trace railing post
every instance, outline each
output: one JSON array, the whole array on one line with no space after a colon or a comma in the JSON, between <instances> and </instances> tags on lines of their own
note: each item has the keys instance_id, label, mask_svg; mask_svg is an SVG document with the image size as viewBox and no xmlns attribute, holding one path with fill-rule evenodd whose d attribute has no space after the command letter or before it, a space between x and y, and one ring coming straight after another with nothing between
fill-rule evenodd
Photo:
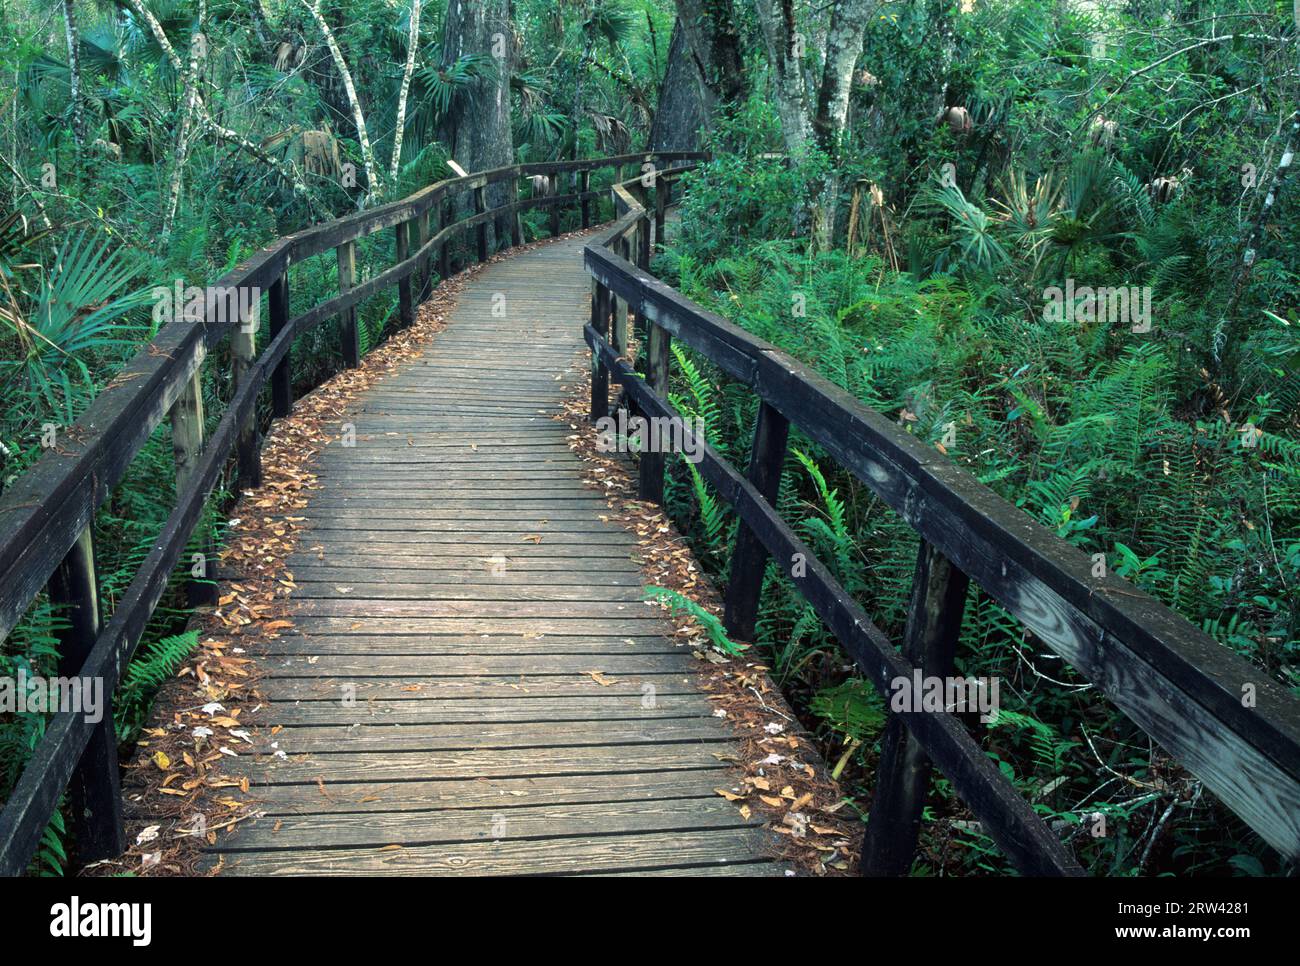
<instances>
[{"instance_id":1,"label":"railing post","mask_svg":"<svg viewBox=\"0 0 1300 966\"><path fill-rule=\"evenodd\" d=\"M360 364L360 347L356 307L352 306L340 313L340 335L344 365L348 368L357 368ZM337 246L337 258L340 295L346 293L354 287L356 278L355 243L350 241Z\"/></svg>"},{"instance_id":2,"label":"railing post","mask_svg":"<svg viewBox=\"0 0 1300 966\"><path fill-rule=\"evenodd\" d=\"M402 327L409 326L414 320L414 309L412 295L412 275L408 275L398 282L399 304L399 322ZM409 237L412 225L410 221L398 222L395 228L395 260L399 264L407 260L410 255Z\"/></svg>"},{"instance_id":3,"label":"railing post","mask_svg":"<svg viewBox=\"0 0 1300 966\"><path fill-rule=\"evenodd\" d=\"M421 260L419 298L420 303L428 299L432 292L432 258L430 254L426 253ZM417 235L418 249L423 251L430 238L430 212L427 208L417 217Z\"/></svg>"},{"instance_id":4,"label":"railing post","mask_svg":"<svg viewBox=\"0 0 1300 966\"><path fill-rule=\"evenodd\" d=\"M560 235L560 215L559 206L555 200L559 195L559 173L549 175L551 204L550 205L550 236L553 237Z\"/></svg>"},{"instance_id":5,"label":"railing post","mask_svg":"<svg viewBox=\"0 0 1300 966\"><path fill-rule=\"evenodd\" d=\"M488 256L488 225L487 221L480 221L476 227L477 251L478 263L486 262ZM475 213L479 215L486 213L487 209L485 191L485 186L478 186L473 189L473 197Z\"/></svg>"},{"instance_id":6,"label":"railing post","mask_svg":"<svg viewBox=\"0 0 1300 966\"><path fill-rule=\"evenodd\" d=\"M661 252L665 249L663 242L667 203L668 199L669 181L661 175L656 178L655 193L654 236L655 249Z\"/></svg>"},{"instance_id":7,"label":"railing post","mask_svg":"<svg viewBox=\"0 0 1300 966\"><path fill-rule=\"evenodd\" d=\"M608 416L609 374L603 364L597 351L593 348L591 363L591 403L590 410L592 422ZM603 338L607 338L609 330L609 290L597 280L592 278L591 321L592 328Z\"/></svg>"},{"instance_id":8,"label":"railing post","mask_svg":"<svg viewBox=\"0 0 1300 966\"><path fill-rule=\"evenodd\" d=\"M111 691L103 681L104 689L100 721L93 726L89 740L74 771L68 788L71 818L71 831L76 843L77 859L83 864L120 855L126 849ZM92 529L89 523L52 576L48 585L50 603L64 608L64 616L70 625L58 633L60 641L58 671L60 677L79 677L99 634L100 620Z\"/></svg>"},{"instance_id":9,"label":"railing post","mask_svg":"<svg viewBox=\"0 0 1300 966\"><path fill-rule=\"evenodd\" d=\"M262 482L262 472L259 433L255 403L239 430L236 446L238 468L237 485L240 490L259 488ZM251 319L240 319L232 330L231 337L233 381L236 388L243 385L254 365L256 356L256 337L260 321L260 301L253 301L254 311Z\"/></svg>"},{"instance_id":10,"label":"railing post","mask_svg":"<svg viewBox=\"0 0 1300 966\"><path fill-rule=\"evenodd\" d=\"M932 763L899 716L891 713L883 735L875 792L864 840L860 873L873 876L904 876L912 866ZM944 677L951 673L964 610L968 578L928 542L922 541L919 551L904 642L904 655L928 677Z\"/></svg>"},{"instance_id":11,"label":"railing post","mask_svg":"<svg viewBox=\"0 0 1300 966\"><path fill-rule=\"evenodd\" d=\"M510 217L511 233L511 243L514 248L523 244L522 214L520 210L516 207L511 213ZM514 204L518 205L520 198L519 178L513 178L514 189Z\"/></svg>"},{"instance_id":12,"label":"railing post","mask_svg":"<svg viewBox=\"0 0 1300 966\"><path fill-rule=\"evenodd\" d=\"M671 356L670 347L671 337L667 331L652 322L647 322L646 377L647 388L658 396L666 398L668 392ZM671 434L665 432L652 448L649 444L649 430L647 429L647 448L639 455L639 498L662 505L664 498L664 475L666 458L662 447Z\"/></svg>"},{"instance_id":13,"label":"railing post","mask_svg":"<svg viewBox=\"0 0 1300 966\"><path fill-rule=\"evenodd\" d=\"M201 371L196 371L183 392L173 404L170 413L174 456L177 500L181 500L187 484L193 475L202 455L204 436L204 411L202 397ZM217 602L217 588L208 570L215 562L214 545L200 518L198 526L202 531L198 541L198 552L202 555L204 579L192 578L187 585L187 597L191 606L212 605Z\"/></svg>"},{"instance_id":14,"label":"railing post","mask_svg":"<svg viewBox=\"0 0 1300 966\"><path fill-rule=\"evenodd\" d=\"M614 294L613 333L611 344L619 356L626 356L629 350L628 326L629 318L629 311L627 301ZM627 243L625 239L618 242L619 254L626 258L627 252Z\"/></svg>"},{"instance_id":15,"label":"railing post","mask_svg":"<svg viewBox=\"0 0 1300 966\"><path fill-rule=\"evenodd\" d=\"M639 244L638 253L638 266L644 271L648 271L650 265L651 251L651 223L650 218L647 214L639 221L637 239Z\"/></svg>"},{"instance_id":16,"label":"railing post","mask_svg":"<svg viewBox=\"0 0 1300 966\"><path fill-rule=\"evenodd\" d=\"M445 280L452 275L452 263L450 247L450 236L446 236L439 246L439 273L441 278ZM453 222L452 207L449 199L444 199L440 209L439 220L439 231L445 231Z\"/></svg>"},{"instance_id":17,"label":"railing post","mask_svg":"<svg viewBox=\"0 0 1300 966\"><path fill-rule=\"evenodd\" d=\"M581 219L582 229L590 228L590 199L585 196L590 190L590 169L584 168L579 174L579 191L583 196L581 199Z\"/></svg>"},{"instance_id":18,"label":"railing post","mask_svg":"<svg viewBox=\"0 0 1300 966\"><path fill-rule=\"evenodd\" d=\"M280 418L290 415L293 406L291 355L291 346L277 364L270 377L273 417ZM287 268L273 283L268 293L269 321L269 337L272 342L289 323L289 277Z\"/></svg>"},{"instance_id":19,"label":"railing post","mask_svg":"<svg viewBox=\"0 0 1300 966\"><path fill-rule=\"evenodd\" d=\"M725 596L724 622L728 633L740 641L753 641L759 603L768 555L767 550L748 525L742 520L739 525L731 560L731 569ZM764 499L774 506L778 495L789 430L789 419L767 403L762 402L757 415L748 478Z\"/></svg>"}]
</instances>

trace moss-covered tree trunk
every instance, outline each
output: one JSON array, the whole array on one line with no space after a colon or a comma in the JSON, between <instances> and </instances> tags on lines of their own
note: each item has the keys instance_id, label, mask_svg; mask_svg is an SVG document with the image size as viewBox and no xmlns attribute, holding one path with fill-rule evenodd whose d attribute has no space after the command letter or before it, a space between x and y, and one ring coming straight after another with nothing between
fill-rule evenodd
<instances>
[{"instance_id":1,"label":"moss-covered tree trunk","mask_svg":"<svg viewBox=\"0 0 1300 966\"><path fill-rule=\"evenodd\" d=\"M479 55L490 59L491 69L471 82L454 104L442 125L441 138L453 158L467 171L474 172L510 165L514 159L511 113L510 81L515 45L507 0L448 0L442 48L443 66L449 66L466 55ZM487 201L491 208L513 201L508 184L497 184L488 188ZM497 238L509 238L511 218L505 217L490 225L489 245L494 248Z\"/></svg>"},{"instance_id":2,"label":"moss-covered tree trunk","mask_svg":"<svg viewBox=\"0 0 1300 966\"><path fill-rule=\"evenodd\" d=\"M674 24L669 50L666 70L648 141L650 150L681 151L697 150L699 146L699 130L706 122L704 104L701 94L698 74L690 59L683 30L679 21Z\"/></svg>"},{"instance_id":3,"label":"moss-covered tree trunk","mask_svg":"<svg viewBox=\"0 0 1300 966\"><path fill-rule=\"evenodd\" d=\"M742 100L748 90L744 68L742 44L731 0L676 0L676 7L683 40L683 49L694 69L705 117L711 117L717 111Z\"/></svg>"},{"instance_id":4,"label":"moss-covered tree trunk","mask_svg":"<svg viewBox=\"0 0 1300 966\"><path fill-rule=\"evenodd\" d=\"M866 22L875 5L874 0L835 0L825 34L821 79L815 91L815 102L807 80L808 36L823 36L811 26L798 23L794 0L754 0L771 70L772 95L781 121L787 152L797 159L813 144L830 159L824 176L810 188L808 208L795 212L796 227L810 226L816 247L829 248L833 240L840 185L840 152L846 130L853 73L862 49Z\"/></svg>"}]
</instances>

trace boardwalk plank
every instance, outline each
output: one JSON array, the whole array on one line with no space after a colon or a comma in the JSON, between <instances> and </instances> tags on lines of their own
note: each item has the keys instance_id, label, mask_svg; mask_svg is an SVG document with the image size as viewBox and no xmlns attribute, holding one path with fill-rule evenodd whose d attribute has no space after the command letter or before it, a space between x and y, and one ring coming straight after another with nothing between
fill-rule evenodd
<instances>
[{"instance_id":1,"label":"boardwalk plank","mask_svg":"<svg viewBox=\"0 0 1300 966\"><path fill-rule=\"evenodd\" d=\"M607 722L710 714L712 706L705 697L678 687L657 690L652 703L646 703L639 688L634 694L583 694L558 696L550 691L535 693L502 688L498 692L436 698L426 693L406 693L406 700L359 699L349 707L337 698L337 691L324 700L296 699L286 694L271 705L269 715L282 727L375 724L484 724L524 722L536 723L593 720Z\"/></svg>"},{"instance_id":2,"label":"boardwalk plank","mask_svg":"<svg viewBox=\"0 0 1300 966\"><path fill-rule=\"evenodd\" d=\"M228 873L239 875L435 875L568 874L705 867L763 860L764 838L760 831L746 828L532 840L463 843L452 848L438 846L356 849L350 848L251 852L227 856Z\"/></svg>"},{"instance_id":3,"label":"boardwalk plank","mask_svg":"<svg viewBox=\"0 0 1300 966\"><path fill-rule=\"evenodd\" d=\"M658 743L650 745L611 745L512 749L508 752L488 750L437 751L433 749L389 752L381 756L340 751L287 758L247 755L226 762L226 772L237 777L247 776L254 787L265 784L316 784L327 773L333 781L375 782L448 779L470 776L493 777L564 775L593 773L614 774L625 771L670 770L700 768L718 762L730 744L722 744L721 750L708 743Z\"/></svg>"},{"instance_id":4,"label":"boardwalk plank","mask_svg":"<svg viewBox=\"0 0 1300 966\"><path fill-rule=\"evenodd\" d=\"M585 482L601 476L569 451L569 438L582 430L554 417L581 371L574 373L590 292L578 237L495 262L464 287L445 331L355 402L339 423L352 423L355 434L330 440L316 463L298 547L289 558L291 627L259 648L263 705L255 714L255 737L223 763L228 774L246 777L261 817L217 838L207 859L227 874L425 875L554 874L781 875L770 837L716 791L735 788L736 743L663 610L642 600L641 547L616 521L603 493ZM221 574L235 581L265 572L253 561ZM496 292L506 294L506 318L493 315Z\"/></svg>"},{"instance_id":5,"label":"boardwalk plank","mask_svg":"<svg viewBox=\"0 0 1300 966\"><path fill-rule=\"evenodd\" d=\"M518 808L540 805L569 805L585 803L666 801L671 799L720 797L715 789L728 786L728 773L721 765L706 769L597 775L407 782L380 784L324 781L319 785L264 786L256 791L258 811L271 818L289 815L314 815L413 812L437 809L461 810ZM128 799L125 806L128 814L148 816L137 803ZM239 847L238 838L220 837L217 845Z\"/></svg>"},{"instance_id":6,"label":"boardwalk plank","mask_svg":"<svg viewBox=\"0 0 1300 966\"><path fill-rule=\"evenodd\" d=\"M675 653L607 654L598 659L589 654L503 655L472 656L456 655L397 655L372 653L360 656L332 654L269 656L262 662L268 677L415 677L423 679L493 675L573 676L595 671L606 677L653 673L690 673L692 659L687 652Z\"/></svg>"},{"instance_id":7,"label":"boardwalk plank","mask_svg":"<svg viewBox=\"0 0 1300 966\"><path fill-rule=\"evenodd\" d=\"M530 676L517 673L504 675L451 677L428 674L420 677L364 676L276 679L273 700L347 702L395 702L420 699L480 699L498 697L590 697L598 693L621 696L630 709L641 707L650 701L667 702L669 693L678 693L695 685L690 676L682 672L658 672L612 676L601 673L606 683L600 684L588 674ZM436 668L438 662L430 661L430 668Z\"/></svg>"},{"instance_id":8,"label":"boardwalk plank","mask_svg":"<svg viewBox=\"0 0 1300 966\"><path fill-rule=\"evenodd\" d=\"M742 818L736 808L716 796L710 799L677 799L649 802L620 802L518 807L507 810L451 810L298 816L261 820L250 827L238 850L317 850L323 847L375 848L395 844L410 846L449 845L497 841L520 842L569 836L598 836L656 831L669 832L697 829L735 829L757 824ZM228 861L238 854L219 843L209 851L228 853Z\"/></svg>"},{"instance_id":9,"label":"boardwalk plank","mask_svg":"<svg viewBox=\"0 0 1300 966\"><path fill-rule=\"evenodd\" d=\"M510 749L548 747L540 742L552 742L556 739L532 722L499 722L488 724L431 724L403 725L385 724L317 725L285 728L259 740L255 750L268 755L279 749L290 755L309 754L331 751L384 753L389 751L426 750ZM724 724L716 718L695 716L669 719L631 719L620 722L600 720L567 722L562 730L565 745L610 745L696 741L718 742L731 738Z\"/></svg>"}]
</instances>

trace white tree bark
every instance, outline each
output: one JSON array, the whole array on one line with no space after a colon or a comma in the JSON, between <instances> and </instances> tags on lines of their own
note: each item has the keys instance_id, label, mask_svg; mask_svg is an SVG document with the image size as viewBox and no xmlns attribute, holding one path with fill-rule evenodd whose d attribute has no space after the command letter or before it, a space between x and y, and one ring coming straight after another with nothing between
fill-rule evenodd
<instances>
[{"instance_id":1,"label":"white tree bark","mask_svg":"<svg viewBox=\"0 0 1300 966\"><path fill-rule=\"evenodd\" d=\"M754 0L773 78L773 93L787 149L791 155L801 155L812 135L812 120L802 65L802 56L806 38L799 31L794 16L794 0Z\"/></svg>"},{"instance_id":2,"label":"white tree bark","mask_svg":"<svg viewBox=\"0 0 1300 966\"><path fill-rule=\"evenodd\" d=\"M63 0L62 9L65 25L65 36L67 45L70 77L70 97L73 116L73 133L78 152L84 149L85 137L85 112L81 94L79 52L74 0Z\"/></svg>"},{"instance_id":3,"label":"white tree bark","mask_svg":"<svg viewBox=\"0 0 1300 966\"><path fill-rule=\"evenodd\" d=\"M410 29L408 41L408 54L399 96L394 143L389 174L390 181L395 183L397 179L404 134L404 127L410 86L417 59L419 43L419 26L422 4L421 0L412 0L410 19Z\"/></svg>"},{"instance_id":4,"label":"white tree bark","mask_svg":"<svg viewBox=\"0 0 1300 966\"><path fill-rule=\"evenodd\" d=\"M197 25L191 38L188 69L185 76L183 88L184 106L176 143L173 169L169 185L168 198L160 235L165 240L169 238L173 227L183 183L183 174L189 150L194 116L197 108L199 77L199 55L203 26L206 16L206 0L200 0Z\"/></svg>"},{"instance_id":5,"label":"white tree bark","mask_svg":"<svg viewBox=\"0 0 1300 966\"><path fill-rule=\"evenodd\" d=\"M295 192L304 196L310 196L306 185L295 166L286 164L272 157L256 144L233 130L217 123L212 117L201 92L196 90L195 101L199 119L205 129L219 139L239 147L279 173L292 187ZM183 71L182 61L156 18L139 0L126 0L135 14L146 25L177 72Z\"/></svg>"},{"instance_id":6,"label":"white tree bark","mask_svg":"<svg viewBox=\"0 0 1300 966\"><path fill-rule=\"evenodd\" d=\"M837 0L832 11L830 26L826 36L826 53L813 123L813 132L818 144L830 156L831 164L813 212L813 234L819 249L829 249L833 241L841 181L839 175L842 141L846 133L852 79L862 49L866 23L876 4L870 0Z\"/></svg>"},{"instance_id":7,"label":"white tree bark","mask_svg":"<svg viewBox=\"0 0 1300 966\"><path fill-rule=\"evenodd\" d=\"M838 166L840 145L845 132L853 74L861 52L866 23L875 5L874 0L835 0L825 35L825 52L821 80L816 92L816 103L812 105L803 65L804 46L810 33L820 37L820 29L811 26L805 34L796 18L794 0L754 0L772 73L773 94L788 152L797 157L812 143L828 155L831 162L827 176L815 188L811 213L814 242L821 249L830 247L834 231L839 188ZM801 224L808 213L796 212L796 225Z\"/></svg>"},{"instance_id":8,"label":"white tree bark","mask_svg":"<svg viewBox=\"0 0 1300 966\"><path fill-rule=\"evenodd\" d=\"M833 9L830 27L826 35L826 52L814 126L819 143L827 147L845 131L853 76L862 48L866 24L875 5L871 0L838 0Z\"/></svg>"},{"instance_id":9,"label":"white tree bark","mask_svg":"<svg viewBox=\"0 0 1300 966\"><path fill-rule=\"evenodd\" d=\"M321 30L328 48L343 81L345 92L352 110L367 178L367 200L382 193L383 187L381 176L376 164L364 116L350 71L332 31L320 10L320 0L301 0Z\"/></svg>"}]
</instances>

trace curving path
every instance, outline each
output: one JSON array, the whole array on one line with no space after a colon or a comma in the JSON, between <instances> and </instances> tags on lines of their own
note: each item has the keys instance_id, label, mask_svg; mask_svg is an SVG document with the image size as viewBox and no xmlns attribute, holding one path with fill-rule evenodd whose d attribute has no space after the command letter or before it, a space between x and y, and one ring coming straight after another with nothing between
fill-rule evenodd
<instances>
[{"instance_id":1,"label":"curving path","mask_svg":"<svg viewBox=\"0 0 1300 966\"><path fill-rule=\"evenodd\" d=\"M570 238L496 262L466 286L446 328L417 359L373 388L355 411L356 445L327 447L318 466L320 486L304 514L313 522L290 566L297 581L295 631L272 642L266 691L277 754L239 761L267 815L218 840L212 858L233 874L783 874L770 856L770 837L714 791L733 782L726 763L733 739L695 683L690 654L674 644L661 613L643 604L635 538L602 519L607 504L582 482L582 465L566 445L567 425L552 419L567 392L563 378L580 347L590 292L579 238Z\"/></svg>"}]
</instances>

